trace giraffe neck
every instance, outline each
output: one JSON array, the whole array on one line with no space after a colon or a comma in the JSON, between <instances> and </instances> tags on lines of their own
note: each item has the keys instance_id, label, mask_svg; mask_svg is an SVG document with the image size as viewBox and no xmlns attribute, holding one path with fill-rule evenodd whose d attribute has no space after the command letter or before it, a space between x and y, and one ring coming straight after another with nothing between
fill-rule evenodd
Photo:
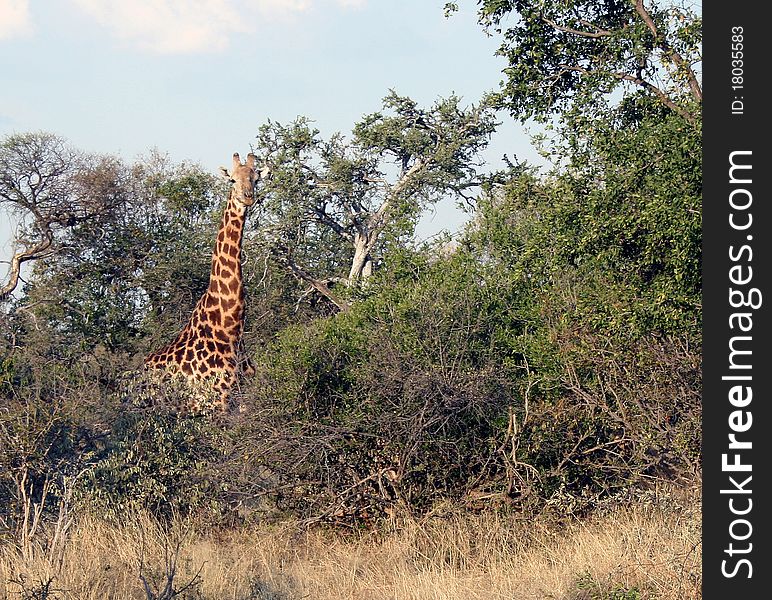
<instances>
[{"instance_id":1,"label":"giraffe neck","mask_svg":"<svg viewBox=\"0 0 772 600\"><path fill-rule=\"evenodd\" d=\"M170 368L194 379L210 377L220 378L216 385L221 392L221 409L227 407L229 389L236 375L243 326L244 308L244 294L241 264L241 244L246 210L235 203L231 196L224 212L213 252L209 287L199 300L188 322L173 342L146 357L145 364L148 368Z\"/></svg>"},{"instance_id":2,"label":"giraffe neck","mask_svg":"<svg viewBox=\"0 0 772 600\"><path fill-rule=\"evenodd\" d=\"M217 410L227 412L231 397L231 389L240 374L250 375L255 372L250 360L245 356L241 337L244 329L244 292L241 259L242 255L242 239L247 208L243 203L254 196L244 188L244 180L237 186L235 178L213 248L209 285L194 308L187 323L172 342L147 356L144 362L146 370L165 369L164 377L181 373L195 386L200 383L218 395L215 400L203 389L193 388L194 393L190 400L180 396L175 400L181 409L197 413L213 403ZM249 171L249 182L254 184L254 170ZM254 156L248 161L249 169L254 163ZM243 170L244 166L239 163L236 168ZM239 155L234 154L234 165Z\"/></svg>"},{"instance_id":3,"label":"giraffe neck","mask_svg":"<svg viewBox=\"0 0 772 600\"><path fill-rule=\"evenodd\" d=\"M246 213L246 209L238 206L231 197L224 212L213 252L209 286L206 294L217 301L226 312L236 304L242 304L244 295L241 258L242 253L241 246Z\"/></svg>"}]
</instances>

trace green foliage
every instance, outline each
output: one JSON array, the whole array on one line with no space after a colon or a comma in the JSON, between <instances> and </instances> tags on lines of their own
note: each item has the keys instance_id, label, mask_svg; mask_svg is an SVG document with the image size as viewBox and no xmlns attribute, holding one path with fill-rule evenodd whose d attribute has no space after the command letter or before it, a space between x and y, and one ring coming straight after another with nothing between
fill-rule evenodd
<instances>
[{"instance_id":1,"label":"green foliage","mask_svg":"<svg viewBox=\"0 0 772 600\"><path fill-rule=\"evenodd\" d=\"M125 407L116 417L99 458L95 463L84 488L88 500L107 516L119 518L127 513L147 512L161 518L168 518L176 514L203 513L208 516L220 516L227 484L216 477L218 464L223 458L224 441L220 430L204 419L180 417L172 412L157 406L149 410Z\"/></svg>"},{"instance_id":2,"label":"green foliage","mask_svg":"<svg viewBox=\"0 0 772 600\"><path fill-rule=\"evenodd\" d=\"M310 285L340 308L346 308L349 300L347 290L334 291L330 288L343 281L350 290L369 276L387 254L403 245L412 234L420 215L428 206L448 196L460 198L464 191L479 184L477 173L477 153L485 147L495 127L492 111L486 100L475 106L462 107L460 99L454 96L440 100L428 108L420 108L415 101L392 92L383 101L383 111L364 116L354 127L351 141L336 133L324 141L306 118L300 118L288 125L270 122L260 128L256 150L271 167L271 177L262 188L263 204L259 232L267 252L306 285Z\"/></svg>"},{"instance_id":3,"label":"green foliage","mask_svg":"<svg viewBox=\"0 0 772 600\"><path fill-rule=\"evenodd\" d=\"M576 584L577 589L581 591L580 600L641 600L643 596L639 590L635 587L628 589L622 585L600 584L589 572L582 575L578 580Z\"/></svg>"},{"instance_id":4,"label":"green foliage","mask_svg":"<svg viewBox=\"0 0 772 600\"><path fill-rule=\"evenodd\" d=\"M554 115L592 114L602 109L615 98L637 88L693 125L699 117L702 93L696 68L701 60L701 17L687 3L583 0L553 3L536 0L482 0L479 4L479 22L489 32L503 37L498 53L508 61L499 102L520 120L534 117L545 120ZM454 3L447 3L445 12L454 12Z\"/></svg>"},{"instance_id":5,"label":"green foliage","mask_svg":"<svg viewBox=\"0 0 772 600\"><path fill-rule=\"evenodd\" d=\"M490 323L484 318L489 292L470 285L469 272L460 264L447 269L425 265L431 277L421 281L387 281L372 284L379 289L349 311L307 327L286 330L258 362L263 365L248 414L262 414L270 406L274 413L269 427L263 417L253 425L260 429L266 454L260 461L273 470L277 481L295 484L291 492L283 491L279 505L307 516L320 515L329 521L346 522L376 518L394 509L423 510L439 498L461 498L489 468L489 454L496 441L493 425L512 400L502 372L493 368Z\"/></svg>"},{"instance_id":6,"label":"green foliage","mask_svg":"<svg viewBox=\"0 0 772 600\"><path fill-rule=\"evenodd\" d=\"M581 314L581 320L619 335L656 331L666 334L680 332L699 335L701 299L701 135L678 118L643 100L625 105L616 120L584 119L582 133L570 133L565 141L570 165L545 181L538 181L530 174L513 180L506 187L504 200L497 194L480 205L487 225L474 234L482 252L491 252L507 266L537 282L569 287L572 281L584 280L589 295L577 298L574 310Z\"/></svg>"}]
</instances>

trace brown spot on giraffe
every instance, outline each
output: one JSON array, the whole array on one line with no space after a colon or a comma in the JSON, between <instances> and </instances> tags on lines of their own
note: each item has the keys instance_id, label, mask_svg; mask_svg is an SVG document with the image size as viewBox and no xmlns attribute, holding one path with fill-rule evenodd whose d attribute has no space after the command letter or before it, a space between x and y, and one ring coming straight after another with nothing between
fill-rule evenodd
<instances>
[{"instance_id":1,"label":"brown spot on giraffe","mask_svg":"<svg viewBox=\"0 0 772 600\"><path fill-rule=\"evenodd\" d=\"M254 372L247 357L239 358L243 353L242 336L244 324L244 295L241 262L241 244L247 208L255 202L254 189L258 180L267 174L267 170L256 171L257 158L251 152L243 165L238 154L234 152L232 170L223 172L233 181L213 251L209 286L195 307L187 324L171 343L147 356L144 362L146 370L161 369L170 372L182 372L191 383L203 383L218 393L216 410L227 411L230 407L230 392L239 375L239 364L246 362L245 372ZM203 409L199 401L192 400L190 405L176 407L182 412L199 412Z\"/></svg>"}]
</instances>

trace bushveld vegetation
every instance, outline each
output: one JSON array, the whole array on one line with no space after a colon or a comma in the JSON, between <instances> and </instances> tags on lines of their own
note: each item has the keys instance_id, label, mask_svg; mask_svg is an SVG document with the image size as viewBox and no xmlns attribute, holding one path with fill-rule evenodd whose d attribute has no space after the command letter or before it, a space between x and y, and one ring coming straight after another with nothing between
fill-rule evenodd
<instances>
[{"instance_id":1,"label":"bushveld vegetation","mask_svg":"<svg viewBox=\"0 0 772 600\"><path fill-rule=\"evenodd\" d=\"M177 333L209 281L210 253L227 185L199 168L153 155L129 165L114 156L87 156L49 133L11 135L0 142L0 203L18 218L17 251L1 290L0 389L0 591L21 598L511 598L614 599L699 597L699 465L701 414L701 143L698 15L669 3L575 1L558 4L481 1L480 23L503 40L501 52L511 63L502 89L467 107L453 95L426 107L390 91L380 112L364 115L349 135L322 139L306 119L258 126L253 150L273 173L258 189L260 206L250 215L244 241L247 298L246 347L258 370L238 391L240 409L223 422L181 415L144 401L130 377L144 355ZM544 171L512 159L505 171L491 172L477 161L502 113L549 123L550 136L538 141L552 166ZM472 219L458 236L415 243L414 228L424 210L449 196L467 207Z\"/></svg>"}]
</instances>

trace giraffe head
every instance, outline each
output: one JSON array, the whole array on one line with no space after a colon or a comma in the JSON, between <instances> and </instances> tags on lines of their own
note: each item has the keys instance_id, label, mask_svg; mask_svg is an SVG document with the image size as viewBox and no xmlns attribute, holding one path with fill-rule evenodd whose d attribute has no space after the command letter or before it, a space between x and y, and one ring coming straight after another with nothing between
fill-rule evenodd
<instances>
[{"instance_id":1,"label":"giraffe head","mask_svg":"<svg viewBox=\"0 0 772 600\"><path fill-rule=\"evenodd\" d=\"M242 164L240 157L238 153L234 153L232 167L230 171L224 167L219 168L223 175L230 179L233 185L232 192L232 198L239 204L244 207L251 206L254 202L255 185L259 179L267 175L267 168L264 168L258 172L256 169L257 163L257 158L255 154L249 153L246 160L246 164Z\"/></svg>"}]
</instances>

